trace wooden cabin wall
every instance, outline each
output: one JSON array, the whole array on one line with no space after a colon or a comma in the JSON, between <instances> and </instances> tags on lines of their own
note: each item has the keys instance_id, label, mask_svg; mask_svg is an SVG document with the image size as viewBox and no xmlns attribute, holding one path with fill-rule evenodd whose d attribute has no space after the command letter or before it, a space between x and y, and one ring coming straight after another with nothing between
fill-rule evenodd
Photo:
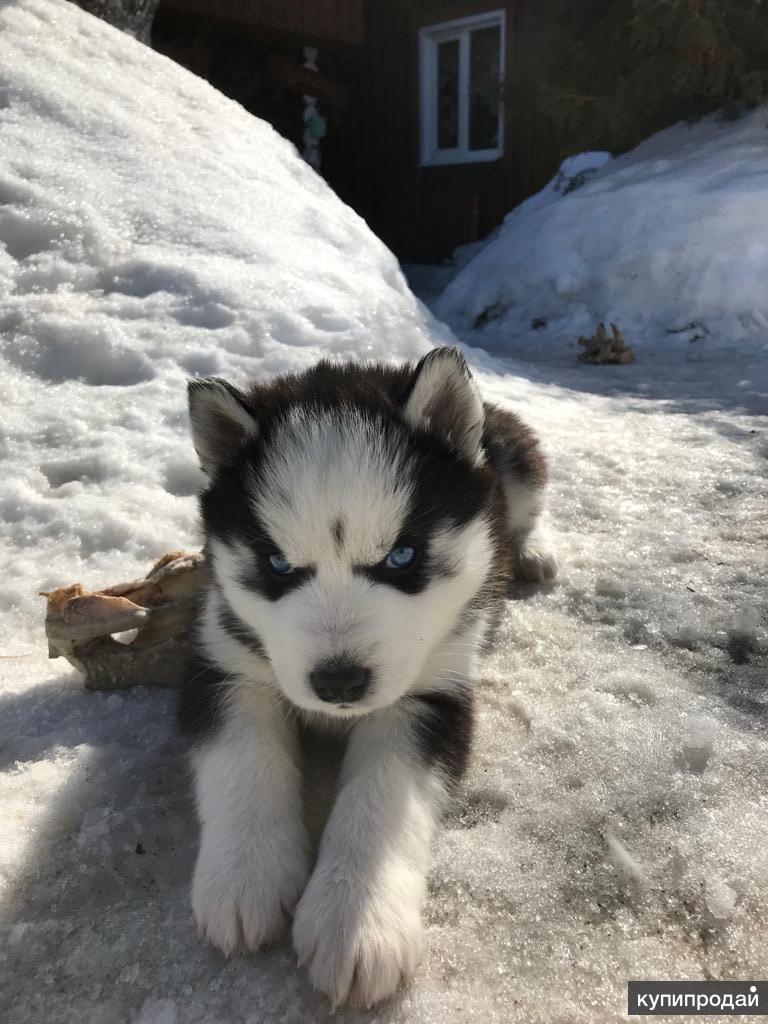
<instances>
[{"instance_id":1,"label":"wooden cabin wall","mask_svg":"<svg viewBox=\"0 0 768 1024\"><path fill-rule=\"evenodd\" d=\"M161 0L161 8L265 27L278 32L297 33L307 37L315 37L355 44L362 42L364 28L363 9L363 0Z\"/></svg>"},{"instance_id":2,"label":"wooden cabin wall","mask_svg":"<svg viewBox=\"0 0 768 1024\"><path fill-rule=\"evenodd\" d=\"M541 16L542 5L513 0L418 0L409 4L393 0L368 0L365 9L365 48L370 102L376 108L375 131L368 132L365 144L371 158L369 188L356 204L373 228L403 260L440 262L458 245L484 237L498 225L509 210L548 181L558 165L558 142L537 115L532 97L521 97L506 106L504 155L496 162L420 167L418 47L418 31L422 27L453 19L500 9L506 10L506 68L510 67L535 17Z\"/></svg>"}]
</instances>

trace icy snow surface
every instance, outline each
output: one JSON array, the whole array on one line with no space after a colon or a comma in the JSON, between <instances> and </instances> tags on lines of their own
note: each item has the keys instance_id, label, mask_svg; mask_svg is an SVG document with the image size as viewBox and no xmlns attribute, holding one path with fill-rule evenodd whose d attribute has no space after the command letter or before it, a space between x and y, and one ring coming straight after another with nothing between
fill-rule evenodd
<instances>
[{"instance_id":1,"label":"icy snow surface","mask_svg":"<svg viewBox=\"0 0 768 1024\"><path fill-rule=\"evenodd\" d=\"M469 346L506 345L514 360L467 349L486 394L518 409L541 431L553 459L552 516L565 566L558 587L513 592L498 649L484 665L475 764L434 851L425 959L413 984L389 1004L367 1013L337 1012L311 992L288 947L228 962L197 940L187 894L196 838L182 745L173 732L168 693L87 694L74 674L45 659L36 590L77 579L94 586L132 576L167 548L197 543L193 494L199 482L183 410L185 376L215 372L234 378L302 366L322 353L393 356L416 354L449 336L411 296L392 257L275 134L182 70L64 3L24 0L0 8L0 217L2 305L0 514L3 546L0 666L0 1019L5 1024L305 1024L316 1021L446 1024L463 1021L589 1024L623 1019L627 977L765 977L768 973L768 775L766 645L766 339L758 333L689 342L648 327L634 339L644 354L633 367L587 367L576 362L572 334L544 331L493 336L494 325L463 336Z\"/></svg>"}]
</instances>

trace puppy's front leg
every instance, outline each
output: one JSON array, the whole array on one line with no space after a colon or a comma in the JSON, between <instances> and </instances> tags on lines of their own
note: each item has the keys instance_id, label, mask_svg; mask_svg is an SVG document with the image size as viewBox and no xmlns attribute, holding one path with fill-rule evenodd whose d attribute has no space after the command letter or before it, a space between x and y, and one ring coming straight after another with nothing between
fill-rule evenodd
<instances>
[{"instance_id":1,"label":"puppy's front leg","mask_svg":"<svg viewBox=\"0 0 768 1024\"><path fill-rule=\"evenodd\" d=\"M252 950L281 936L308 876L308 843L302 816L299 760L295 730L271 695L242 684L228 703L216 734L193 749L197 804L202 829L199 852L192 886L192 902L200 933L229 955L240 944Z\"/></svg>"},{"instance_id":2,"label":"puppy's front leg","mask_svg":"<svg viewBox=\"0 0 768 1024\"><path fill-rule=\"evenodd\" d=\"M464 760L471 724L471 705L465 693L435 697L407 697L391 708L370 714L355 725L343 763L338 794L321 842L318 862L295 914L293 937L300 963L307 964L312 983L336 1005L348 998L367 1007L393 993L401 980L413 974L420 956L422 940L421 910L426 888L430 846L451 780L452 767Z\"/></svg>"}]
</instances>

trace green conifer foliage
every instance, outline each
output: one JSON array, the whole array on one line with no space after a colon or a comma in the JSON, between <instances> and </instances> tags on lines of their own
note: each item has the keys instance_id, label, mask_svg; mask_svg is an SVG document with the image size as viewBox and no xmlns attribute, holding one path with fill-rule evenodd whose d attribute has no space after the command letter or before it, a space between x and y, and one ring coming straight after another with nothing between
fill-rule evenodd
<instances>
[{"instance_id":1,"label":"green conifer foliage","mask_svg":"<svg viewBox=\"0 0 768 1024\"><path fill-rule=\"evenodd\" d=\"M538 112L552 122L564 150L603 148L617 152L626 150L653 132L682 119L695 119L715 110L728 118L768 98L768 0L552 0L531 12L523 25L526 41L507 83L508 96L533 93Z\"/></svg>"}]
</instances>

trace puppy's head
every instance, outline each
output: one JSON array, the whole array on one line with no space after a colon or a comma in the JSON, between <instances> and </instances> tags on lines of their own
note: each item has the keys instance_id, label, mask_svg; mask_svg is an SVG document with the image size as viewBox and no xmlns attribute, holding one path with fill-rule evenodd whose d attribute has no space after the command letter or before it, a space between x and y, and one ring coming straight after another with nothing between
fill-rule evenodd
<instances>
[{"instance_id":1,"label":"puppy's head","mask_svg":"<svg viewBox=\"0 0 768 1024\"><path fill-rule=\"evenodd\" d=\"M424 677L429 656L456 630L464 612L483 589L492 567L494 539L487 509L494 481L483 460L483 405L462 355L456 349L436 349L414 367L395 370L323 364L302 376L281 378L243 393L220 380L194 380L188 386L194 442L210 484L200 500L215 585L228 612L256 637L285 697L300 707L345 718L391 704L409 690L430 684Z\"/></svg>"}]
</instances>

